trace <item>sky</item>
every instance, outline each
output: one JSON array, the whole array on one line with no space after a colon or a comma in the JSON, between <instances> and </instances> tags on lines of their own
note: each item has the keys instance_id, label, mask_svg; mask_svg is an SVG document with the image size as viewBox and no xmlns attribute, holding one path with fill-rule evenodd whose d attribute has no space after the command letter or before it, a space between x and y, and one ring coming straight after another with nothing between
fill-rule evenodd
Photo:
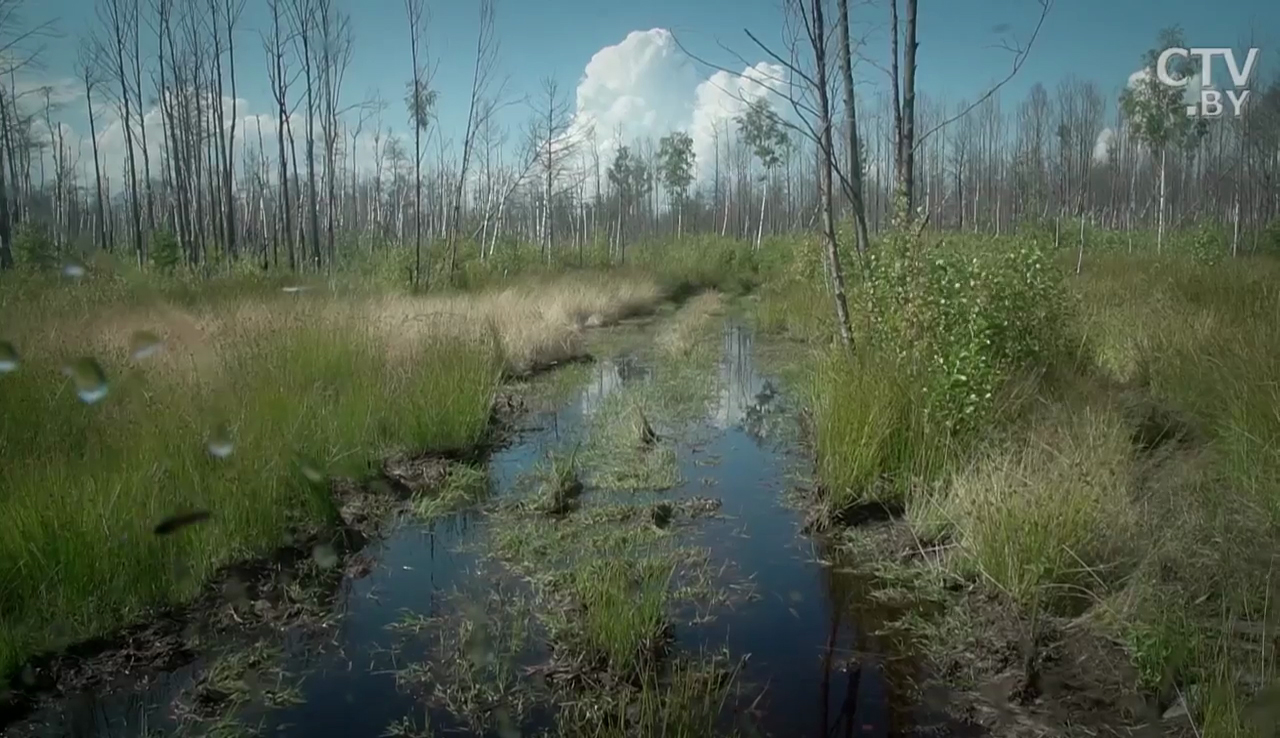
<instances>
[{"instance_id":1,"label":"sky","mask_svg":"<svg viewBox=\"0 0 1280 738\"><path fill-rule=\"evenodd\" d=\"M579 124L592 121L605 139L621 124L625 138L662 135L676 128L691 131L704 169L710 157L712 129L741 110L744 99L769 93L752 79L750 68L779 70L743 29L784 55L782 0L495 0L499 44L498 76L512 100L536 95L544 78L553 77L569 95ZM1020 72L1001 91L1002 104L1011 109L1037 81L1051 90L1069 75L1096 81L1111 105L1164 26L1181 25L1191 46L1249 46L1262 48L1262 75L1280 71L1280 3L1275 0L1231 0L1210 4L1197 0L1052 0L1051 10ZM1003 41L1026 42L1040 14L1039 0L919 0L919 92L957 102L980 94L1009 73L1013 54L997 46ZM403 0L336 0L352 17L354 46L342 93L349 104L379 93L388 102L381 124L401 134L409 132L403 101L406 81L412 77L408 33ZM64 108L55 114L70 140L88 141L82 89L75 81L75 60L86 35L99 27L95 0L27 0L25 20L56 19L61 37L47 42L41 67L25 72L18 84L24 90L49 84ZM438 66L433 83L439 94L437 131L456 146L465 128L478 21L478 0L429 1L428 53ZM274 131L260 31L269 28L265 0L247 0L236 38L238 116L256 144L256 115L261 114L264 138ZM888 40L888 0L850 0L852 33L862 50L855 71L861 95L871 95L887 85ZM99 137L109 160L123 150L123 132L106 111ZM500 122L517 138L533 111L518 101L502 110ZM681 45L702 59L736 72L731 74L704 65L684 54ZM371 141L361 140L363 166L371 156ZM79 166L92 165L86 142ZM159 139L159 117L151 115L149 123Z\"/></svg>"}]
</instances>

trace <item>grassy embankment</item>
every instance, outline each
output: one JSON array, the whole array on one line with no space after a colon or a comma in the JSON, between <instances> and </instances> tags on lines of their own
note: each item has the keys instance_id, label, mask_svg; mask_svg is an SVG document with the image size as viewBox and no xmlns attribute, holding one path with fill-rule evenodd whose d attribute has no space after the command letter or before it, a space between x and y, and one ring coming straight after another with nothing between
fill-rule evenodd
<instances>
[{"instance_id":1,"label":"grassy embankment","mask_svg":"<svg viewBox=\"0 0 1280 738\"><path fill-rule=\"evenodd\" d=\"M948 236L940 247L904 252L892 243L880 245L869 277L855 277L851 300L858 342L854 358L820 347L805 374L824 512L830 519L870 501L905 508L905 520L921 547L942 550L930 566L994 593L1029 624L1083 615L1093 631L1115 638L1129 654L1135 688L1160 696L1162 706L1182 699L1196 730L1207 736L1255 734L1245 709L1256 696L1270 694L1275 674L1271 587L1280 523L1280 262L1264 256L1214 263L1226 244L1199 235L1173 240L1162 257L1149 246L1130 254L1123 237L1108 249L1107 234L1091 234L1082 274L1073 276L1075 253L1050 253L1051 233L996 239ZM805 260L770 274L757 315L762 330L803 339L831 336L830 310L813 247Z\"/></svg>"},{"instance_id":2,"label":"grassy embankment","mask_svg":"<svg viewBox=\"0 0 1280 738\"><path fill-rule=\"evenodd\" d=\"M466 448L481 440L500 378L573 356L582 350L581 330L655 306L664 292L654 280L635 275L591 275L517 283L509 288L425 297L394 296L368 286L345 290L340 283L288 295L277 282L240 276L206 281L107 273L99 267L79 282L12 274L0 286L3 341L17 351L16 368L0 376L0 588L0 673L10 673L34 653L98 635L145 615L147 609L186 600L223 564L274 550L292 533L336 521L334 504L319 475L361 477L386 454ZM191 510L210 510L210 520L163 537L152 531L167 516ZM62 376L67 365L79 367L72 377Z\"/></svg>"}]
</instances>

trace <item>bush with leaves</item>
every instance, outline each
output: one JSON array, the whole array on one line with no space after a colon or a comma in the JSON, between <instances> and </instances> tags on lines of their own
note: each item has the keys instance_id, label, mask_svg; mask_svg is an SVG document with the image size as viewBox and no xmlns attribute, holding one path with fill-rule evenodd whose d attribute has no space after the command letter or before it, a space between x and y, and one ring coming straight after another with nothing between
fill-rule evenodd
<instances>
[{"instance_id":1,"label":"bush with leaves","mask_svg":"<svg viewBox=\"0 0 1280 738\"><path fill-rule=\"evenodd\" d=\"M868 256L869 272L859 296L868 323L867 338L892 352L914 377L914 383L925 396L926 423L958 435L980 424L994 408L996 394L1005 381L1027 366L1044 365L1061 356L1066 344L1063 327L1067 304L1060 274L1053 266L1048 244L1033 235L985 242L975 249L963 243L927 247L904 235L888 237L882 247Z\"/></svg>"},{"instance_id":2,"label":"bush with leaves","mask_svg":"<svg viewBox=\"0 0 1280 738\"><path fill-rule=\"evenodd\" d=\"M18 256L19 263L30 269L41 270L57 269L58 258L54 244L43 229L29 222L23 222L18 228L13 241L14 250Z\"/></svg>"},{"instance_id":3,"label":"bush with leaves","mask_svg":"<svg viewBox=\"0 0 1280 738\"><path fill-rule=\"evenodd\" d=\"M1280 257L1280 218L1276 218L1270 222L1264 230L1260 247L1263 252Z\"/></svg>"},{"instance_id":4,"label":"bush with leaves","mask_svg":"<svg viewBox=\"0 0 1280 738\"><path fill-rule=\"evenodd\" d=\"M166 273L172 273L177 267L181 261L181 251L178 241L172 232L162 228L151 235L150 250L151 263L158 269Z\"/></svg>"},{"instance_id":5,"label":"bush with leaves","mask_svg":"<svg viewBox=\"0 0 1280 738\"><path fill-rule=\"evenodd\" d=\"M1220 226L1209 224L1203 224L1190 233L1187 242L1187 249L1190 256L1198 263L1205 265L1213 265L1222 261L1227 249L1225 234Z\"/></svg>"}]
</instances>

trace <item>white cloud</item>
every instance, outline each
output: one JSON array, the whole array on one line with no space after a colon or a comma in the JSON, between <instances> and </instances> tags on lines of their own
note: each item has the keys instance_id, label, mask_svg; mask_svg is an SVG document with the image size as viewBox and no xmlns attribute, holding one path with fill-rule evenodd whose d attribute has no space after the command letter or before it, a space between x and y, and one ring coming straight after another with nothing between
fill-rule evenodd
<instances>
[{"instance_id":1,"label":"white cloud","mask_svg":"<svg viewBox=\"0 0 1280 738\"><path fill-rule=\"evenodd\" d=\"M784 71L779 65L761 62L736 74L718 71L708 77L699 73L689 58L682 52L669 31L657 28L632 32L620 43L602 48L591 59L578 86L572 130L580 132L594 125L602 152L612 152L618 144L646 137L656 140L674 130L686 130L692 139L699 175L706 176L713 167L716 130L723 136L726 122L732 134L735 127L732 121L753 100L768 96L781 115L785 113L779 92L785 85Z\"/></svg>"},{"instance_id":2,"label":"white cloud","mask_svg":"<svg viewBox=\"0 0 1280 738\"><path fill-rule=\"evenodd\" d=\"M1111 127L1106 127L1101 130L1097 137L1093 149L1092 156L1094 163L1104 163L1108 160L1112 147L1115 142L1116 133Z\"/></svg>"},{"instance_id":3,"label":"white cloud","mask_svg":"<svg viewBox=\"0 0 1280 738\"><path fill-rule=\"evenodd\" d=\"M573 129L579 132L593 125L602 149L611 152L622 141L630 141L643 136L660 137L691 118L694 92L700 80L692 62L681 52L669 31L656 29L632 32L620 43L600 49L590 60L578 85Z\"/></svg>"},{"instance_id":4,"label":"white cloud","mask_svg":"<svg viewBox=\"0 0 1280 738\"><path fill-rule=\"evenodd\" d=\"M1197 72L1188 78L1188 84L1183 88L1184 100L1189 104L1198 102L1203 85L1201 83L1201 74ZM1151 68L1144 68L1131 73L1127 80L1127 87L1131 89L1139 89L1139 83L1148 79L1152 76L1153 72Z\"/></svg>"},{"instance_id":5,"label":"white cloud","mask_svg":"<svg viewBox=\"0 0 1280 738\"><path fill-rule=\"evenodd\" d=\"M736 75L719 70L695 89L695 101L689 127L700 174L709 173L714 165L716 129L723 137L726 125L733 132L735 128L734 118L746 110L750 102L763 98L767 98L780 115L785 113L780 92L785 85L784 69L776 64L761 62Z\"/></svg>"}]
</instances>

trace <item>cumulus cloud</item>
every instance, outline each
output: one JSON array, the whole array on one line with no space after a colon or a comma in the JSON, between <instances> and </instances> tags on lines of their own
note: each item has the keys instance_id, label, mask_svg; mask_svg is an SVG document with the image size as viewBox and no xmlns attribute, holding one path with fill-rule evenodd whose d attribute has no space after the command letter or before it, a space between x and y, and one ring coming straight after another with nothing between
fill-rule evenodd
<instances>
[{"instance_id":1,"label":"cumulus cloud","mask_svg":"<svg viewBox=\"0 0 1280 738\"><path fill-rule=\"evenodd\" d=\"M727 126L731 131L735 125L733 120L747 109L750 103L762 98L767 99L776 111L783 114L781 92L785 82L785 70L778 64L762 62L735 75L719 70L696 88L692 114L688 127L701 175L711 172L714 162L717 129L722 137Z\"/></svg>"},{"instance_id":2,"label":"cumulus cloud","mask_svg":"<svg viewBox=\"0 0 1280 738\"><path fill-rule=\"evenodd\" d=\"M576 108L571 131L582 132L593 127L603 152L612 152L618 145L646 137L656 140L675 130L685 130L692 138L699 178L707 176L714 165L715 139L734 127L733 119L745 110L749 101L767 97L780 113L784 113L781 94L785 72L779 65L761 62L736 74L718 71L708 77L698 71L667 29L658 28L632 32L618 44L604 47L591 58L577 87Z\"/></svg>"},{"instance_id":3,"label":"cumulus cloud","mask_svg":"<svg viewBox=\"0 0 1280 738\"><path fill-rule=\"evenodd\" d=\"M1201 89L1205 87L1202 83L1200 71L1188 76L1188 83L1183 89L1184 100L1189 104L1198 103ZM1133 72L1128 77L1126 86L1130 89L1140 89L1140 83L1151 78L1155 74L1151 68L1144 68Z\"/></svg>"},{"instance_id":4,"label":"cumulus cloud","mask_svg":"<svg viewBox=\"0 0 1280 738\"><path fill-rule=\"evenodd\" d=\"M1115 143L1116 132L1110 127L1106 127L1101 130L1097 137L1093 149L1092 156L1094 163L1105 163L1108 159L1113 146Z\"/></svg>"}]
</instances>

